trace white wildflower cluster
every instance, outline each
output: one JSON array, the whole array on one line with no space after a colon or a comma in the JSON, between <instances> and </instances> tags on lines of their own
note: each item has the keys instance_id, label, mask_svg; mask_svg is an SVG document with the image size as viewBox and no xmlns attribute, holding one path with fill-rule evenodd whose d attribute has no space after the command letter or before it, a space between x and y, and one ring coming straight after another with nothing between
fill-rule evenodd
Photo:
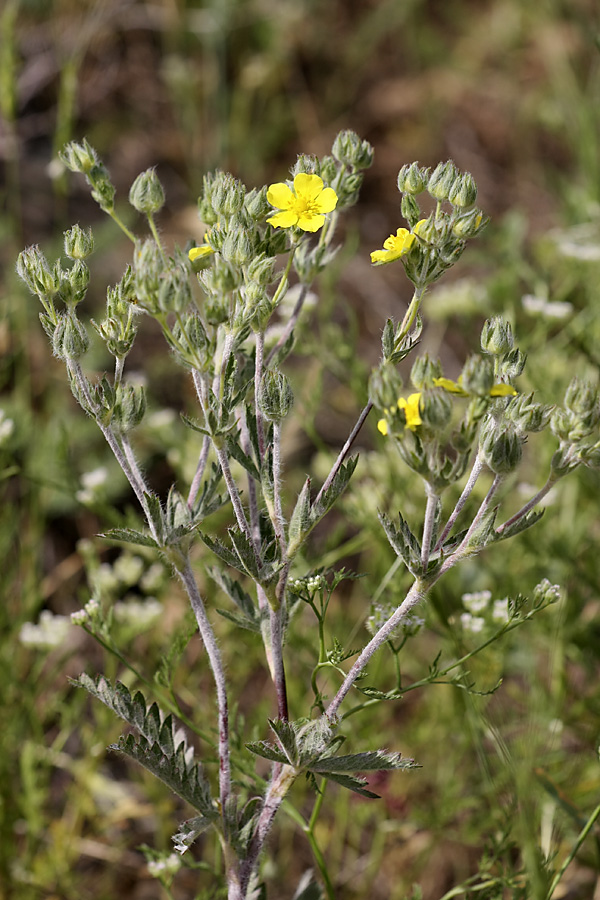
<instances>
[{"instance_id":1,"label":"white wildflower cluster","mask_svg":"<svg viewBox=\"0 0 600 900\"><path fill-rule=\"evenodd\" d=\"M140 632L151 626L161 615L163 611L163 606L155 597L147 597L142 600L131 598L125 598L125 600L115 603L113 610L115 620L122 624L133 627Z\"/></svg>"},{"instance_id":2,"label":"white wildflower cluster","mask_svg":"<svg viewBox=\"0 0 600 900\"><path fill-rule=\"evenodd\" d=\"M527 294L522 297L522 304L525 311L533 315L540 315L547 318L564 319L573 313L574 309L573 305L567 301L548 301L545 297Z\"/></svg>"},{"instance_id":3,"label":"white wildflower cluster","mask_svg":"<svg viewBox=\"0 0 600 900\"><path fill-rule=\"evenodd\" d=\"M103 563L90 573L90 580L94 593L99 596L114 595L140 583L145 576L151 571L153 567L145 571L145 563L142 557L126 552L117 558L113 564ZM151 584L156 582L157 569L153 569L150 579Z\"/></svg>"},{"instance_id":4,"label":"white wildflower cluster","mask_svg":"<svg viewBox=\"0 0 600 900\"><path fill-rule=\"evenodd\" d=\"M370 634L375 634L388 621L396 608L388 604L379 604L377 603L372 605L370 614L366 622L366 627ZM405 617L396 627L390 637L411 636L417 633L425 623L424 618L411 614Z\"/></svg>"},{"instance_id":5,"label":"white wildflower cluster","mask_svg":"<svg viewBox=\"0 0 600 900\"><path fill-rule=\"evenodd\" d=\"M148 871L151 876L158 878L164 875L173 875L177 873L182 866L182 862L177 853L171 853L170 855L163 859L148 861Z\"/></svg>"},{"instance_id":6,"label":"white wildflower cluster","mask_svg":"<svg viewBox=\"0 0 600 900\"><path fill-rule=\"evenodd\" d=\"M92 620L98 617L101 609L100 604L97 599L91 598L83 608L72 613L70 617L72 624L79 625L83 625Z\"/></svg>"},{"instance_id":7,"label":"white wildflower cluster","mask_svg":"<svg viewBox=\"0 0 600 900\"><path fill-rule=\"evenodd\" d=\"M14 421L6 416L4 410L0 409L0 446L7 442L14 430Z\"/></svg>"},{"instance_id":8,"label":"white wildflower cluster","mask_svg":"<svg viewBox=\"0 0 600 900\"><path fill-rule=\"evenodd\" d=\"M461 600L466 611L459 616L463 630L476 634L481 632L489 620L501 625L509 621L510 615L508 598L496 600L490 605L492 598L492 593L488 590L463 594Z\"/></svg>"},{"instance_id":9,"label":"white wildflower cluster","mask_svg":"<svg viewBox=\"0 0 600 900\"><path fill-rule=\"evenodd\" d=\"M290 581L289 587L293 593L301 593L306 592L313 595L317 592L327 588L327 581L323 575L314 575L307 578L295 579Z\"/></svg>"},{"instance_id":10,"label":"white wildflower cluster","mask_svg":"<svg viewBox=\"0 0 600 900\"><path fill-rule=\"evenodd\" d=\"M76 499L84 505L89 505L93 503L101 497L103 492L102 490L108 478L108 468L101 466L82 474L81 479L81 489L76 492Z\"/></svg>"},{"instance_id":11,"label":"white wildflower cluster","mask_svg":"<svg viewBox=\"0 0 600 900\"><path fill-rule=\"evenodd\" d=\"M50 649L58 646L64 642L71 624L71 620L69 616L55 615L50 610L45 610L40 613L38 624L27 622L22 625L19 635L20 642L26 646Z\"/></svg>"}]
</instances>

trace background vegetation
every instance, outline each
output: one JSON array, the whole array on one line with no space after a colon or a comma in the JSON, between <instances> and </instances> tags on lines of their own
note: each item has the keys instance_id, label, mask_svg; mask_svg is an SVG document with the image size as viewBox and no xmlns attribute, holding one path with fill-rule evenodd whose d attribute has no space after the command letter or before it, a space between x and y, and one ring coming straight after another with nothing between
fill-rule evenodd
<instances>
[{"instance_id":1,"label":"background vegetation","mask_svg":"<svg viewBox=\"0 0 600 900\"><path fill-rule=\"evenodd\" d=\"M428 301L425 345L454 377L485 316L505 313L530 361L527 387L557 398L576 371L597 378L600 361L600 30L594 0L330 0L155 0L5 0L0 17L0 153L2 158L0 376L0 592L0 896L8 900L133 898L147 900L169 896L148 870L141 844L168 853L172 824L184 816L165 790L105 752L119 725L66 681L83 670L127 678L124 667L74 626L51 651L29 645L23 627L46 611L65 616L82 606L98 586L115 601L153 596L166 603L166 619L141 630L115 618L114 633L151 682L175 638L189 630L183 601L150 556L110 548L96 534L136 513L133 501L94 427L77 409L37 321L37 307L13 275L15 254L27 243L40 243L51 258L60 252L64 227L94 223L98 249L91 262L101 304L101 287L119 278L129 249L114 227L102 221L82 182L65 176L55 156L66 140L86 136L106 161L123 200L138 171L155 164L168 195L160 226L168 244L202 236L194 205L204 172L218 165L251 185L283 179L298 152L325 153L338 130L351 127L375 146L376 158L347 229L347 243L334 274L324 281L296 366L298 423L287 435L287 456L298 475L286 485L293 496L306 472L324 473L365 401L368 370L379 354L379 333L387 315L402 316L408 291L400 266L371 270L368 253L401 223L395 180L401 164L417 159L427 166L449 157L477 178L480 205L493 219L484 237L459 265L458 280L442 284ZM534 894L546 857L559 867L598 800L599 640L597 555L600 538L597 475L583 470L560 485L541 524L477 563L451 574L427 611L427 625L403 660L408 683L424 678L433 659L469 649L477 638L459 628L462 593L489 589L494 599L530 592L542 576L562 585L566 599L473 661L464 677L481 695L444 684L410 693L401 703L356 720L356 745L376 728L388 746L416 759L424 768L370 784L383 798L373 802L331 792L316 832L342 900L408 898L417 883L425 900L464 895L458 887L471 877L488 886L466 896L498 898ZM418 510L420 491L371 426L361 437L361 464L341 514L315 537L331 565L367 575L341 585L332 599L332 632L351 647L370 599L394 561L376 519L376 508ZM189 386L149 327L141 357L153 414L138 447L154 488L161 491L195 465L195 449L176 415L192 403ZM312 857L293 819L282 817L266 863L273 897L287 899ZM267 676L249 645L235 645L227 661L244 685L237 714L258 730L273 711ZM180 639L181 661L159 687L176 691L185 710L201 719L198 701L207 678L198 641ZM600 845L596 829L582 845L554 896L584 900L599 895ZM172 882L173 898L213 897L208 876L186 868ZM308 648L299 640L289 696L310 697ZM392 660L383 655L370 674L380 684L393 683ZM542 442L532 449L531 480L553 449ZM104 465L108 480L92 488L81 478ZM390 596L403 594L403 581L390 577Z\"/></svg>"}]
</instances>

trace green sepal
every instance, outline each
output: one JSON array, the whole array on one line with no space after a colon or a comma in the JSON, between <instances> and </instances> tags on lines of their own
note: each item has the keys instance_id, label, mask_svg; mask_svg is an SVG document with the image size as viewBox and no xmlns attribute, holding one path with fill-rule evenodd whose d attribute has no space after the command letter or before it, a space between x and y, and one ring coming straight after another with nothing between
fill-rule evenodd
<instances>
[{"instance_id":1,"label":"green sepal","mask_svg":"<svg viewBox=\"0 0 600 900\"><path fill-rule=\"evenodd\" d=\"M512 537L522 532L536 524L544 515L545 509L540 510L532 510L510 526L499 532L495 531L493 540L500 541Z\"/></svg>"}]
</instances>

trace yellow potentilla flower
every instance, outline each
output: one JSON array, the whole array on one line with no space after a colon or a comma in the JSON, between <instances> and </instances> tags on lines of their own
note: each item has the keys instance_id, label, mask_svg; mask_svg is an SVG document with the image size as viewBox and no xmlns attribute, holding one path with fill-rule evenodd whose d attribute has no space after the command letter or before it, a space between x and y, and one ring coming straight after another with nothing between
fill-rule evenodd
<instances>
[{"instance_id":1,"label":"yellow potentilla flower","mask_svg":"<svg viewBox=\"0 0 600 900\"><path fill-rule=\"evenodd\" d=\"M422 424L419 408L421 393L412 393L408 398L399 398L398 403L398 408L404 410L406 421L406 427L414 431L416 427Z\"/></svg>"},{"instance_id":2,"label":"yellow potentilla flower","mask_svg":"<svg viewBox=\"0 0 600 900\"><path fill-rule=\"evenodd\" d=\"M461 386L461 378L456 382L444 377L440 377L433 380L434 385L442 388L448 392L462 396L469 396L468 392ZM513 396L517 395L517 391L512 385L504 383L499 383L492 386L487 395L492 397Z\"/></svg>"},{"instance_id":3,"label":"yellow potentilla flower","mask_svg":"<svg viewBox=\"0 0 600 900\"><path fill-rule=\"evenodd\" d=\"M190 261L194 262L195 260L203 258L215 252L208 244L204 244L190 249L188 255Z\"/></svg>"},{"instance_id":4,"label":"yellow potentilla flower","mask_svg":"<svg viewBox=\"0 0 600 900\"><path fill-rule=\"evenodd\" d=\"M389 431L388 424L386 419L380 419L377 423L377 428L380 433L385 436L387 435Z\"/></svg>"},{"instance_id":5,"label":"yellow potentilla flower","mask_svg":"<svg viewBox=\"0 0 600 900\"><path fill-rule=\"evenodd\" d=\"M415 240L415 235L405 228L398 228L395 236L391 235L384 241L383 250L376 250L371 253L371 262L375 265L380 265L392 262L404 256L411 248Z\"/></svg>"},{"instance_id":6,"label":"yellow potentilla flower","mask_svg":"<svg viewBox=\"0 0 600 900\"><path fill-rule=\"evenodd\" d=\"M339 198L332 188L324 186L323 180L317 175L304 173L300 173L295 176L293 183L293 190L285 183L276 183L270 186L267 193L267 199L270 204L281 211L266 220L275 228L289 228L295 226L299 227L302 231L317 232L325 224L325 214L334 211Z\"/></svg>"}]
</instances>

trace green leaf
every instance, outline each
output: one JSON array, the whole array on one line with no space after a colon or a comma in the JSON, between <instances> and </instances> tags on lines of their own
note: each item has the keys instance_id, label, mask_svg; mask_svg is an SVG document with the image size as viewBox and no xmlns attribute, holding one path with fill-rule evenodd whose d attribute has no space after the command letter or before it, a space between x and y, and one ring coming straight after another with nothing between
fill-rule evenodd
<instances>
[{"instance_id":1,"label":"green leaf","mask_svg":"<svg viewBox=\"0 0 600 900\"><path fill-rule=\"evenodd\" d=\"M253 544L237 526L228 527L228 533L239 561L235 567L245 572L254 579L258 579L260 574Z\"/></svg>"},{"instance_id":2,"label":"green leaf","mask_svg":"<svg viewBox=\"0 0 600 900\"><path fill-rule=\"evenodd\" d=\"M180 413L181 418L184 424L190 429L202 434L210 437L211 433L205 428L199 425L196 420L193 419L182 413Z\"/></svg>"},{"instance_id":3,"label":"green leaf","mask_svg":"<svg viewBox=\"0 0 600 900\"><path fill-rule=\"evenodd\" d=\"M252 753L268 760L280 763L287 764L288 760L286 756L281 750L281 749L266 741L258 741L256 742L249 742L245 744L246 748Z\"/></svg>"},{"instance_id":4,"label":"green leaf","mask_svg":"<svg viewBox=\"0 0 600 900\"><path fill-rule=\"evenodd\" d=\"M332 773L360 772L365 771L403 770L417 767L413 760L402 758L401 754L379 750L341 756L322 758L310 764L310 771L321 774Z\"/></svg>"},{"instance_id":5,"label":"green leaf","mask_svg":"<svg viewBox=\"0 0 600 900\"><path fill-rule=\"evenodd\" d=\"M333 505L346 488L356 468L358 461L358 456L356 455L341 465L332 482L327 491L324 492L320 499L313 504L311 511L311 530Z\"/></svg>"},{"instance_id":6,"label":"green leaf","mask_svg":"<svg viewBox=\"0 0 600 900\"><path fill-rule=\"evenodd\" d=\"M194 841L205 831L210 827L214 820L214 818L200 815L187 820L180 824L180 831L171 837L175 845L175 849L178 853L182 854L186 852Z\"/></svg>"},{"instance_id":7,"label":"green leaf","mask_svg":"<svg viewBox=\"0 0 600 900\"><path fill-rule=\"evenodd\" d=\"M295 766L298 764L299 755L295 731L293 723L282 720L269 720L269 725L275 733L290 765Z\"/></svg>"},{"instance_id":8,"label":"green leaf","mask_svg":"<svg viewBox=\"0 0 600 900\"><path fill-rule=\"evenodd\" d=\"M311 480L308 476L299 495L289 523L288 534L288 557L292 559L311 529L311 512L310 489Z\"/></svg>"},{"instance_id":9,"label":"green leaf","mask_svg":"<svg viewBox=\"0 0 600 900\"><path fill-rule=\"evenodd\" d=\"M204 543L216 556L228 565L236 569L240 570L240 565L237 555L235 554L221 542L213 539L203 532L199 532L201 538ZM245 572L245 568L241 570Z\"/></svg>"},{"instance_id":10,"label":"green leaf","mask_svg":"<svg viewBox=\"0 0 600 900\"><path fill-rule=\"evenodd\" d=\"M544 516L545 509L540 510L532 510L526 514L520 519L508 527L499 532L495 531L494 541L500 541L514 536L533 526Z\"/></svg>"},{"instance_id":11,"label":"green leaf","mask_svg":"<svg viewBox=\"0 0 600 900\"><path fill-rule=\"evenodd\" d=\"M244 452L239 443L232 435L228 435L226 439L226 443L230 456L238 462L250 475L255 481L260 482L260 475L254 461Z\"/></svg>"},{"instance_id":12,"label":"green leaf","mask_svg":"<svg viewBox=\"0 0 600 900\"><path fill-rule=\"evenodd\" d=\"M401 558L412 575L417 578L422 572L421 559L421 545L400 513L398 513L398 528L385 513L379 513L379 518L391 546L397 555Z\"/></svg>"},{"instance_id":13,"label":"green leaf","mask_svg":"<svg viewBox=\"0 0 600 900\"><path fill-rule=\"evenodd\" d=\"M370 791L363 786L367 783L366 779L356 778L351 776L331 773L323 773L324 777L339 784L343 787L369 799L379 799L380 795Z\"/></svg>"},{"instance_id":14,"label":"green leaf","mask_svg":"<svg viewBox=\"0 0 600 900\"><path fill-rule=\"evenodd\" d=\"M126 528L116 528L104 533L100 533L100 537L111 540L155 548L159 547L158 543L150 536L132 529Z\"/></svg>"}]
</instances>

